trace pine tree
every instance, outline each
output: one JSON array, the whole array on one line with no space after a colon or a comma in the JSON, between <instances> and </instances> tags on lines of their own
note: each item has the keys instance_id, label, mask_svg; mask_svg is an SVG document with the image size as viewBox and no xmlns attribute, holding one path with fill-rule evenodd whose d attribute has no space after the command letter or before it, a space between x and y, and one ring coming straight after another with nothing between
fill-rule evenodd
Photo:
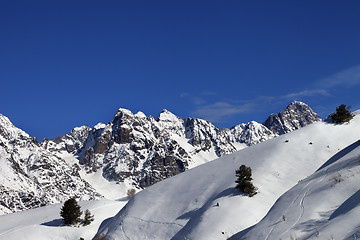
<instances>
[{"instance_id":1,"label":"pine tree","mask_svg":"<svg viewBox=\"0 0 360 240\"><path fill-rule=\"evenodd\" d=\"M245 165L241 165L237 171L236 169L236 174L237 180L234 182L237 183L235 187L237 189L241 192L244 193L250 197L254 196L257 192L255 191L257 190L255 186L253 185L251 181L253 180L251 176L252 176L252 171L250 167L246 167Z\"/></svg>"},{"instance_id":2,"label":"pine tree","mask_svg":"<svg viewBox=\"0 0 360 240\"><path fill-rule=\"evenodd\" d=\"M90 223L94 221L94 215L91 215L91 213L87 208L85 211L84 221L83 219L83 225L86 226L90 224Z\"/></svg>"},{"instance_id":3,"label":"pine tree","mask_svg":"<svg viewBox=\"0 0 360 240\"><path fill-rule=\"evenodd\" d=\"M336 112L330 115L332 122L339 124L346 123L344 122L348 122L355 116L351 113L350 108L351 108L350 106L346 107L346 105L342 104L336 108Z\"/></svg>"},{"instance_id":4,"label":"pine tree","mask_svg":"<svg viewBox=\"0 0 360 240\"><path fill-rule=\"evenodd\" d=\"M80 218L82 213L80 209L82 209L80 207L74 198L71 198L66 201L65 202L61 209L60 215L63 219L65 225L71 225L79 223L81 220Z\"/></svg>"},{"instance_id":5,"label":"pine tree","mask_svg":"<svg viewBox=\"0 0 360 240\"><path fill-rule=\"evenodd\" d=\"M127 197L129 200L135 195L136 191L134 188L130 188L132 189L128 189L127 193Z\"/></svg>"}]
</instances>

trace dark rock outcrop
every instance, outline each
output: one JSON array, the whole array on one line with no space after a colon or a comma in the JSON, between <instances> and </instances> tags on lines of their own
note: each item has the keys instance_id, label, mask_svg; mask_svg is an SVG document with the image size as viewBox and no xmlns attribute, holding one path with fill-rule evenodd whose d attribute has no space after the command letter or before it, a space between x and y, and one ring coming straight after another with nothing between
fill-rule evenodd
<instances>
[{"instance_id":1,"label":"dark rock outcrop","mask_svg":"<svg viewBox=\"0 0 360 240\"><path fill-rule=\"evenodd\" d=\"M310 124L321 120L320 116L312 110L309 106L304 103L298 101L294 101L283 111L277 114L271 114L267 120L263 124L274 133L280 135L293 131Z\"/></svg>"}]
</instances>

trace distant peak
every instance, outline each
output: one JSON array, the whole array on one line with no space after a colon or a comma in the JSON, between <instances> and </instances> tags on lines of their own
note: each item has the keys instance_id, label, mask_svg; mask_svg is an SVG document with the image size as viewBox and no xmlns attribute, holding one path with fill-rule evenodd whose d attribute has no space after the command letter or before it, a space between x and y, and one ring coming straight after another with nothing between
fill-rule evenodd
<instances>
[{"instance_id":1,"label":"distant peak","mask_svg":"<svg viewBox=\"0 0 360 240\"><path fill-rule=\"evenodd\" d=\"M136 117L141 118L147 118L147 117L143 112L139 111L135 114Z\"/></svg>"},{"instance_id":2,"label":"distant peak","mask_svg":"<svg viewBox=\"0 0 360 240\"><path fill-rule=\"evenodd\" d=\"M72 131L77 132L87 130L91 127L86 126L88 125L84 125L82 126L73 128Z\"/></svg>"},{"instance_id":3,"label":"distant peak","mask_svg":"<svg viewBox=\"0 0 360 240\"><path fill-rule=\"evenodd\" d=\"M133 115L133 113L128 109L123 108L119 108L116 114L115 113L115 117L119 116L120 114L123 115Z\"/></svg>"},{"instance_id":4,"label":"distant peak","mask_svg":"<svg viewBox=\"0 0 360 240\"><path fill-rule=\"evenodd\" d=\"M264 125L275 133L280 135L300 128L321 120L318 114L317 114L306 104L302 102L298 101L294 101L288 105L286 109L277 114L271 114L268 118L264 123Z\"/></svg>"},{"instance_id":5,"label":"distant peak","mask_svg":"<svg viewBox=\"0 0 360 240\"><path fill-rule=\"evenodd\" d=\"M292 102L288 105L290 106L295 105L300 105L309 106L303 102L299 101L296 101L296 100Z\"/></svg>"},{"instance_id":6,"label":"distant peak","mask_svg":"<svg viewBox=\"0 0 360 240\"><path fill-rule=\"evenodd\" d=\"M106 124L102 123L99 123L95 125L94 128L95 130L102 129L106 127Z\"/></svg>"},{"instance_id":7,"label":"distant peak","mask_svg":"<svg viewBox=\"0 0 360 240\"><path fill-rule=\"evenodd\" d=\"M16 128L13 124L9 118L1 114L0 115L0 126L2 126L6 128Z\"/></svg>"},{"instance_id":8,"label":"distant peak","mask_svg":"<svg viewBox=\"0 0 360 240\"><path fill-rule=\"evenodd\" d=\"M165 109L164 108L160 114L172 114L169 110Z\"/></svg>"},{"instance_id":9,"label":"distant peak","mask_svg":"<svg viewBox=\"0 0 360 240\"><path fill-rule=\"evenodd\" d=\"M10 119L5 116L1 114L0 115L0 122L6 122L11 123L11 121L9 120Z\"/></svg>"},{"instance_id":10,"label":"distant peak","mask_svg":"<svg viewBox=\"0 0 360 240\"><path fill-rule=\"evenodd\" d=\"M157 119L159 121L170 121L172 122L180 120L178 119L180 118L166 109L162 110L162 111Z\"/></svg>"}]
</instances>

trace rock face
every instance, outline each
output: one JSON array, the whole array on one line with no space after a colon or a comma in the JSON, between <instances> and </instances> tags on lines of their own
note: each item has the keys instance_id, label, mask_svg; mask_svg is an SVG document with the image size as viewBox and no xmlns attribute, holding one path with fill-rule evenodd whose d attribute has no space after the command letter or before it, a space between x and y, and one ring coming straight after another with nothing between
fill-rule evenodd
<instances>
[{"instance_id":1,"label":"rock face","mask_svg":"<svg viewBox=\"0 0 360 240\"><path fill-rule=\"evenodd\" d=\"M259 123L253 122L238 125L231 129L219 129L209 122L204 120L193 118L183 119L178 117L167 110L163 110L156 120L151 116L147 117L141 112L134 114L126 109L119 109L110 123L97 125L92 129L86 126L76 128L63 137L44 141L42 147L53 152L65 152L76 155L82 168L90 175L100 170L103 176L110 181L122 182L129 179L135 188L144 188L162 180L205 162L210 161L225 154L229 154L247 146L275 137L276 135Z\"/></svg>"},{"instance_id":2,"label":"rock face","mask_svg":"<svg viewBox=\"0 0 360 240\"><path fill-rule=\"evenodd\" d=\"M245 124L240 124L230 129L220 129L207 121L195 118L182 119L164 109L156 119L151 116L147 117L141 112L134 114L126 109L119 109L112 120L107 124L100 123L92 128L85 126L74 128L70 133L55 139L46 139L40 144L24 132L12 125L8 118L0 115L0 184L0 212L10 212L64 201L70 197L77 197L81 199L94 199L102 197L93 187L80 176L88 180L93 176L102 176L106 181L118 183L126 182L128 186L141 189L191 168L225 155L272 138L319 120L318 115L311 110L306 104L294 102L284 111L276 115L271 115L264 125L253 121Z\"/></svg>"},{"instance_id":3,"label":"rock face","mask_svg":"<svg viewBox=\"0 0 360 240\"><path fill-rule=\"evenodd\" d=\"M320 119L306 104L299 102L294 102L279 114L270 116L266 122L267 126L254 121L244 124L240 124L230 129L219 129L209 122L201 119L192 118L184 119L178 117L167 110L163 110L158 118L148 117L141 112L134 114L126 109L119 109L110 123L106 124L99 124L92 129L85 127L74 129L71 133L53 141L49 140L47 145L56 146L52 149L66 150L70 153L76 154L80 164L89 175L100 170L105 178L110 181L122 182L129 179L136 188L145 188L168 177L175 175L188 169L226 154L230 154L244 147L253 145L307 125ZM72 150L77 147L76 151Z\"/></svg>"},{"instance_id":4,"label":"rock face","mask_svg":"<svg viewBox=\"0 0 360 240\"><path fill-rule=\"evenodd\" d=\"M59 202L66 200L70 197L76 197L82 199L96 199L101 197L88 183L81 178L78 172L80 168L79 164L75 163L72 164L61 158L57 157L51 152L42 148L35 138L32 138L27 134L13 125L8 118L0 114L0 213L7 213L46 205Z\"/></svg>"},{"instance_id":5,"label":"rock face","mask_svg":"<svg viewBox=\"0 0 360 240\"><path fill-rule=\"evenodd\" d=\"M276 134L279 135L287 133L321 120L320 116L312 110L309 106L304 103L298 101L294 101L283 111L277 114L271 114L267 120L264 123L265 126Z\"/></svg>"}]
</instances>

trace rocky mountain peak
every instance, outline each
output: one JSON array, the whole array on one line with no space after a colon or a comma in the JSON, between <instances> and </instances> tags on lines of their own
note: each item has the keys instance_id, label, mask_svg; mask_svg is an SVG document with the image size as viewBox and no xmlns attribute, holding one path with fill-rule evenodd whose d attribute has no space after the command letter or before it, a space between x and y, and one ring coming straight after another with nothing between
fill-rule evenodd
<instances>
[{"instance_id":1,"label":"rocky mountain peak","mask_svg":"<svg viewBox=\"0 0 360 240\"><path fill-rule=\"evenodd\" d=\"M135 116L136 117L141 119L142 118L147 118L147 116L142 112L140 111L136 113Z\"/></svg>"},{"instance_id":2,"label":"rocky mountain peak","mask_svg":"<svg viewBox=\"0 0 360 240\"><path fill-rule=\"evenodd\" d=\"M264 123L265 126L276 134L280 135L288 132L293 131L310 124L321 120L320 116L316 113L306 104L298 101L295 101L288 105L286 109L277 114L271 114L267 120Z\"/></svg>"},{"instance_id":3,"label":"rocky mountain peak","mask_svg":"<svg viewBox=\"0 0 360 240\"><path fill-rule=\"evenodd\" d=\"M20 129L15 127L11 121L10 120L10 119L5 116L1 114L0 115L0 136L8 140L15 140L29 138L31 137L26 133Z\"/></svg>"},{"instance_id":4,"label":"rocky mountain peak","mask_svg":"<svg viewBox=\"0 0 360 240\"><path fill-rule=\"evenodd\" d=\"M270 130L265 126L255 121L252 121L248 123L243 123L235 126L231 128L231 130L232 134L235 139L236 142L244 143L247 145L253 145L267 140L276 137L277 135Z\"/></svg>"},{"instance_id":5,"label":"rocky mountain peak","mask_svg":"<svg viewBox=\"0 0 360 240\"><path fill-rule=\"evenodd\" d=\"M182 120L182 119L177 116L169 111L165 109L160 113L160 114L157 119L157 121L168 122L178 122Z\"/></svg>"},{"instance_id":6,"label":"rocky mountain peak","mask_svg":"<svg viewBox=\"0 0 360 240\"><path fill-rule=\"evenodd\" d=\"M121 115L122 116L126 115L131 116L134 114L128 109L123 108L119 108L117 112L114 117L115 118Z\"/></svg>"}]
</instances>

